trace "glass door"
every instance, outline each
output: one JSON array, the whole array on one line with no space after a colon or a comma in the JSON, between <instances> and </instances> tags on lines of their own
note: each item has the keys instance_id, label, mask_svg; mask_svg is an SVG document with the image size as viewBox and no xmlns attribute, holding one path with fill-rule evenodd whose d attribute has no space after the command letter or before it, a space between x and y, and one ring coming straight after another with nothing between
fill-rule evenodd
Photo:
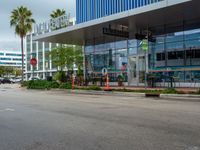
<instances>
[{"instance_id":1,"label":"glass door","mask_svg":"<svg viewBox=\"0 0 200 150\"><path fill-rule=\"evenodd\" d=\"M136 56L130 56L128 60L128 81L129 85L137 85L138 81L137 74L137 65L138 57Z\"/></svg>"}]
</instances>

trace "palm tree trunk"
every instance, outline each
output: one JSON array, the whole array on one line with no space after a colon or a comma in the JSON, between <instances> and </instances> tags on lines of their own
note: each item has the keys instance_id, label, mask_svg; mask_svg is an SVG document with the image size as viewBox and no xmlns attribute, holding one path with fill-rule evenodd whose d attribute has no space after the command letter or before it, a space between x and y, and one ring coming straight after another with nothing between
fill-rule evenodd
<instances>
[{"instance_id":1,"label":"palm tree trunk","mask_svg":"<svg viewBox=\"0 0 200 150\"><path fill-rule=\"evenodd\" d=\"M22 60L22 83L24 80L24 52L23 41L23 37L21 37L21 46Z\"/></svg>"}]
</instances>

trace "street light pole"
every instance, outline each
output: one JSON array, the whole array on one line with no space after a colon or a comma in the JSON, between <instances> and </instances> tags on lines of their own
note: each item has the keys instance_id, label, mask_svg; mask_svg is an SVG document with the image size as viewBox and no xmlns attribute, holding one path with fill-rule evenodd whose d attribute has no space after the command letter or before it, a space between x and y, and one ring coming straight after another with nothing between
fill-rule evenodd
<instances>
[{"instance_id":1,"label":"street light pole","mask_svg":"<svg viewBox=\"0 0 200 150\"><path fill-rule=\"evenodd\" d=\"M147 38L146 36L147 42L147 50L145 52L145 89L147 89L148 84L147 80L147 76L149 72L149 66L148 68L149 65L148 58L149 44L149 30L147 26Z\"/></svg>"}]
</instances>

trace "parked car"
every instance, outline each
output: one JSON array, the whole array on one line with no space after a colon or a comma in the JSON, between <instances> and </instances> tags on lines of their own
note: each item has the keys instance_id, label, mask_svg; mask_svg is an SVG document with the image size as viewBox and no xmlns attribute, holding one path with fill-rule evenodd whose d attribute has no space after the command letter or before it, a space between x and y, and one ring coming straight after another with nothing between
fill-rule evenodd
<instances>
[{"instance_id":1,"label":"parked car","mask_svg":"<svg viewBox=\"0 0 200 150\"><path fill-rule=\"evenodd\" d=\"M18 77L10 79L12 83L17 83L21 82L21 77Z\"/></svg>"},{"instance_id":2,"label":"parked car","mask_svg":"<svg viewBox=\"0 0 200 150\"><path fill-rule=\"evenodd\" d=\"M13 82L9 79L7 78L3 78L5 79L1 80L1 83L4 84L11 84Z\"/></svg>"},{"instance_id":3,"label":"parked car","mask_svg":"<svg viewBox=\"0 0 200 150\"><path fill-rule=\"evenodd\" d=\"M0 84L2 84L3 78L0 78Z\"/></svg>"},{"instance_id":4,"label":"parked car","mask_svg":"<svg viewBox=\"0 0 200 150\"><path fill-rule=\"evenodd\" d=\"M31 81L29 80L41 80L41 78L37 77L31 77L27 80Z\"/></svg>"}]
</instances>

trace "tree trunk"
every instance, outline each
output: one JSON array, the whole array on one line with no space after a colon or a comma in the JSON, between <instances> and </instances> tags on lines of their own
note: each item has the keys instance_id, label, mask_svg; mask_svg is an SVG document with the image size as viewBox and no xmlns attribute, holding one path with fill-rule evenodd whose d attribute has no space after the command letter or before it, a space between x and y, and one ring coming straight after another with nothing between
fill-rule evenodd
<instances>
[{"instance_id":1,"label":"tree trunk","mask_svg":"<svg viewBox=\"0 0 200 150\"><path fill-rule=\"evenodd\" d=\"M22 60L22 83L24 80L24 52L23 41L23 37L21 37L21 46Z\"/></svg>"}]
</instances>

